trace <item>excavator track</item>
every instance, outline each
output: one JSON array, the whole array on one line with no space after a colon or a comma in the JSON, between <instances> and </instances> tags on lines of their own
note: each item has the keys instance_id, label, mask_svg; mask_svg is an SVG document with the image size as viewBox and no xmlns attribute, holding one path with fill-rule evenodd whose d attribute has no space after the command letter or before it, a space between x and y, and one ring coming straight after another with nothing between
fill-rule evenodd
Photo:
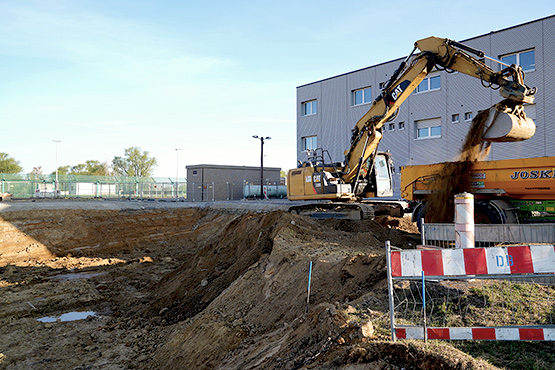
<instances>
[{"instance_id":1,"label":"excavator track","mask_svg":"<svg viewBox=\"0 0 555 370\"><path fill-rule=\"evenodd\" d=\"M372 219L376 216L381 215L388 215L398 217L402 217L404 213L404 207L402 202L387 202L383 201L379 202L373 202L364 201L355 203L336 203L332 202L326 203L316 203L290 207L289 212L295 214L303 215L318 219L346 219L359 221L361 220Z\"/></svg>"}]
</instances>

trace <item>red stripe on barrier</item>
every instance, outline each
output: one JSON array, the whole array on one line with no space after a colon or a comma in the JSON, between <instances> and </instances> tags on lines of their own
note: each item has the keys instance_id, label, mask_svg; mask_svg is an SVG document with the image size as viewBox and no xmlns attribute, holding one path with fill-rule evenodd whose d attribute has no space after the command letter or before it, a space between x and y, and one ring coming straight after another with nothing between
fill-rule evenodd
<instances>
[{"instance_id":1,"label":"red stripe on barrier","mask_svg":"<svg viewBox=\"0 0 555 370\"><path fill-rule=\"evenodd\" d=\"M519 328L520 341L521 340L534 340L543 341L544 339L544 333L543 329L533 328Z\"/></svg>"},{"instance_id":2,"label":"red stripe on barrier","mask_svg":"<svg viewBox=\"0 0 555 370\"><path fill-rule=\"evenodd\" d=\"M444 273L443 265L442 250L422 250L421 252L422 264L422 268L426 276L442 276Z\"/></svg>"},{"instance_id":3,"label":"red stripe on barrier","mask_svg":"<svg viewBox=\"0 0 555 370\"><path fill-rule=\"evenodd\" d=\"M496 340L496 337L495 328L472 328L472 336L473 340Z\"/></svg>"},{"instance_id":4,"label":"red stripe on barrier","mask_svg":"<svg viewBox=\"0 0 555 370\"><path fill-rule=\"evenodd\" d=\"M394 251L392 252L391 253L391 268L392 276L402 276L401 257L400 251Z\"/></svg>"},{"instance_id":5,"label":"red stripe on barrier","mask_svg":"<svg viewBox=\"0 0 555 370\"><path fill-rule=\"evenodd\" d=\"M517 246L513 247L507 247L508 257L508 263L510 267L512 274L525 273L534 273L533 263L531 254L529 246Z\"/></svg>"},{"instance_id":6,"label":"red stripe on barrier","mask_svg":"<svg viewBox=\"0 0 555 370\"><path fill-rule=\"evenodd\" d=\"M406 339L406 329L402 328L395 328L396 338L401 339Z\"/></svg>"},{"instance_id":7,"label":"red stripe on barrier","mask_svg":"<svg viewBox=\"0 0 555 370\"><path fill-rule=\"evenodd\" d=\"M483 275L488 273L487 269L487 265L485 252L485 248L464 248L463 251L465 266L466 274L471 275Z\"/></svg>"},{"instance_id":8,"label":"red stripe on barrier","mask_svg":"<svg viewBox=\"0 0 555 370\"><path fill-rule=\"evenodd\" d=\"M428 339L441 339L448 340L450 339L450 335L449 328L429 328L428 327L427 332Z\"/></svg>"}]
</instances>

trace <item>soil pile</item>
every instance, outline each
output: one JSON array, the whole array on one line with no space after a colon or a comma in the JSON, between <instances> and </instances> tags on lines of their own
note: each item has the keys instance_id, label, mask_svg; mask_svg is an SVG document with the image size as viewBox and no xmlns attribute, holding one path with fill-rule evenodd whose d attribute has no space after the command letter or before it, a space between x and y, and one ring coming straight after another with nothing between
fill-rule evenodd
<instances>
[{"instance_id":1,"label":"soil pile","mask_svg":"<svg viewBox=\"0 0 555 370\"><path fill-rule=\"evenodd\" d=\"M289 369L304 368L354 369L368 367L398 369L478 368L475 360L455 350L457 361L441 354L420 356L412 344L394 344L378 341L389 337L387 331L374 326L372 320L385 320L388 305L384 245L384 236L394 236L408 246L418 243L419 236L402 230L384 227L374 221L358 222L333 220L319 221L282 212L275 212L265 215L248 215L234 221L189 261L164 278L156 287L156 300L145 314L163 312L168 323L181 320L166 343L154 353L152 362L147 363L145 368L167 369L182 368L207 369ZM313 263L311 293L308 311L306 302L310 261Z\"/></svg>"}]
</instances>

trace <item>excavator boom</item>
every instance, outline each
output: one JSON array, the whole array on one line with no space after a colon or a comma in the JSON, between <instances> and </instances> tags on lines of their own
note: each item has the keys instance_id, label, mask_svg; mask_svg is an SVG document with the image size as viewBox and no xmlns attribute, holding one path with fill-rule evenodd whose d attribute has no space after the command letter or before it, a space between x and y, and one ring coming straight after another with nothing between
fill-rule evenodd
<instances>
[{"instance_id":1,"label":"excavator boom","mask_svg":"<svg viewBox=\"0 0 555 370\"><path fill-rule=\"evenodd\" d=\"M486 126L483 140L504 142L526 140L535 134L535 123L525 115L522 104L533 103L535 91L524 84L524 74L519 66L511 65L497 72L483 62L484 53L448 39L430 37L416 42L414 51L401 63L369 110L357 123L353 132L350 149L345 152L347 162L343 178L346 182L351 182L359 171L358 167L373 155L381 138L381 127L395 115L400 106L422 81L434 68L451 72L459 72L480 79L484 87L499 88L504 101L496 105ZM469 53L475 54L482 59L473 58ZM414 56L416 49L421 51Z\"/></svg>"}]
</instances>

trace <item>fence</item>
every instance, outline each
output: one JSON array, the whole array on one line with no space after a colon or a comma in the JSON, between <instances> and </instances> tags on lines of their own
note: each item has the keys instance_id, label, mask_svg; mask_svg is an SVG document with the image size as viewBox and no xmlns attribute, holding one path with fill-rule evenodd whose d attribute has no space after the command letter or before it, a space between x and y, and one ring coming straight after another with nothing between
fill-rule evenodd
<instances>
[{"instance_id":1,"label":"fence","mask_svg":"<svg viewBox=\"0 0 555 370\"><path fill-rule=\"evenodd\" d=\"M544 243L555 244L555 225L550 224L475 224L475 241L477 245L482 247L493 246L500 244L528 243L537 244ZM455 224L450 224L430 223L426 224L422 222L422 244L437 246L444 248L454 247L455 243Z\"/></svg>"},{"instance_id":2,"label":"fence","mask_svg":"<svg viewBox=\"0 0 555 370\"><path fill-rule=\"evenodd\" d=\"M248 198L258 198L260 194L260 185L245 181L188 183L186 179L151 177L90 176L70 175L59 175L57 186L55 175L19 174L0 174L0 193L7 193L12 194L13 198L52 198L56 196L66 198L185 198L189 201L203 201L238 200ZM276 182L268 182L263 185L264 194L268 197L286 198L286 187Z\"/></svg>"},{"instance_id":3,"label":"fence","mask_svg":"<svg viewBox=\"0 0 555 370\"><path fill-rule=\"evenodd\" d=\"M386 242L391 331L393 340L401 339L490 340L532 340L555 341L555 286L526 282L514 282L510 280L525 277L536 277L555 276L555 245L542 245L457 249L395 250Z\"/></svg>"},{"instance_id":4,"label":"fence","mask_svg":"<svg viewBox=\"0 0 555 370\"><path fill-rule=\"evenodd\" d=\"M97 197L108 198L120 198L124 197L143 198L186 198L186 179L151 177L92 176L72 175L59 175L57 187L55 175L21 174L0 174L0 193L10 193L14 198L55 197L57 188L59 197L69 198L73 197L84 198L93 198Z\"/></svg>"}]
</instances>

